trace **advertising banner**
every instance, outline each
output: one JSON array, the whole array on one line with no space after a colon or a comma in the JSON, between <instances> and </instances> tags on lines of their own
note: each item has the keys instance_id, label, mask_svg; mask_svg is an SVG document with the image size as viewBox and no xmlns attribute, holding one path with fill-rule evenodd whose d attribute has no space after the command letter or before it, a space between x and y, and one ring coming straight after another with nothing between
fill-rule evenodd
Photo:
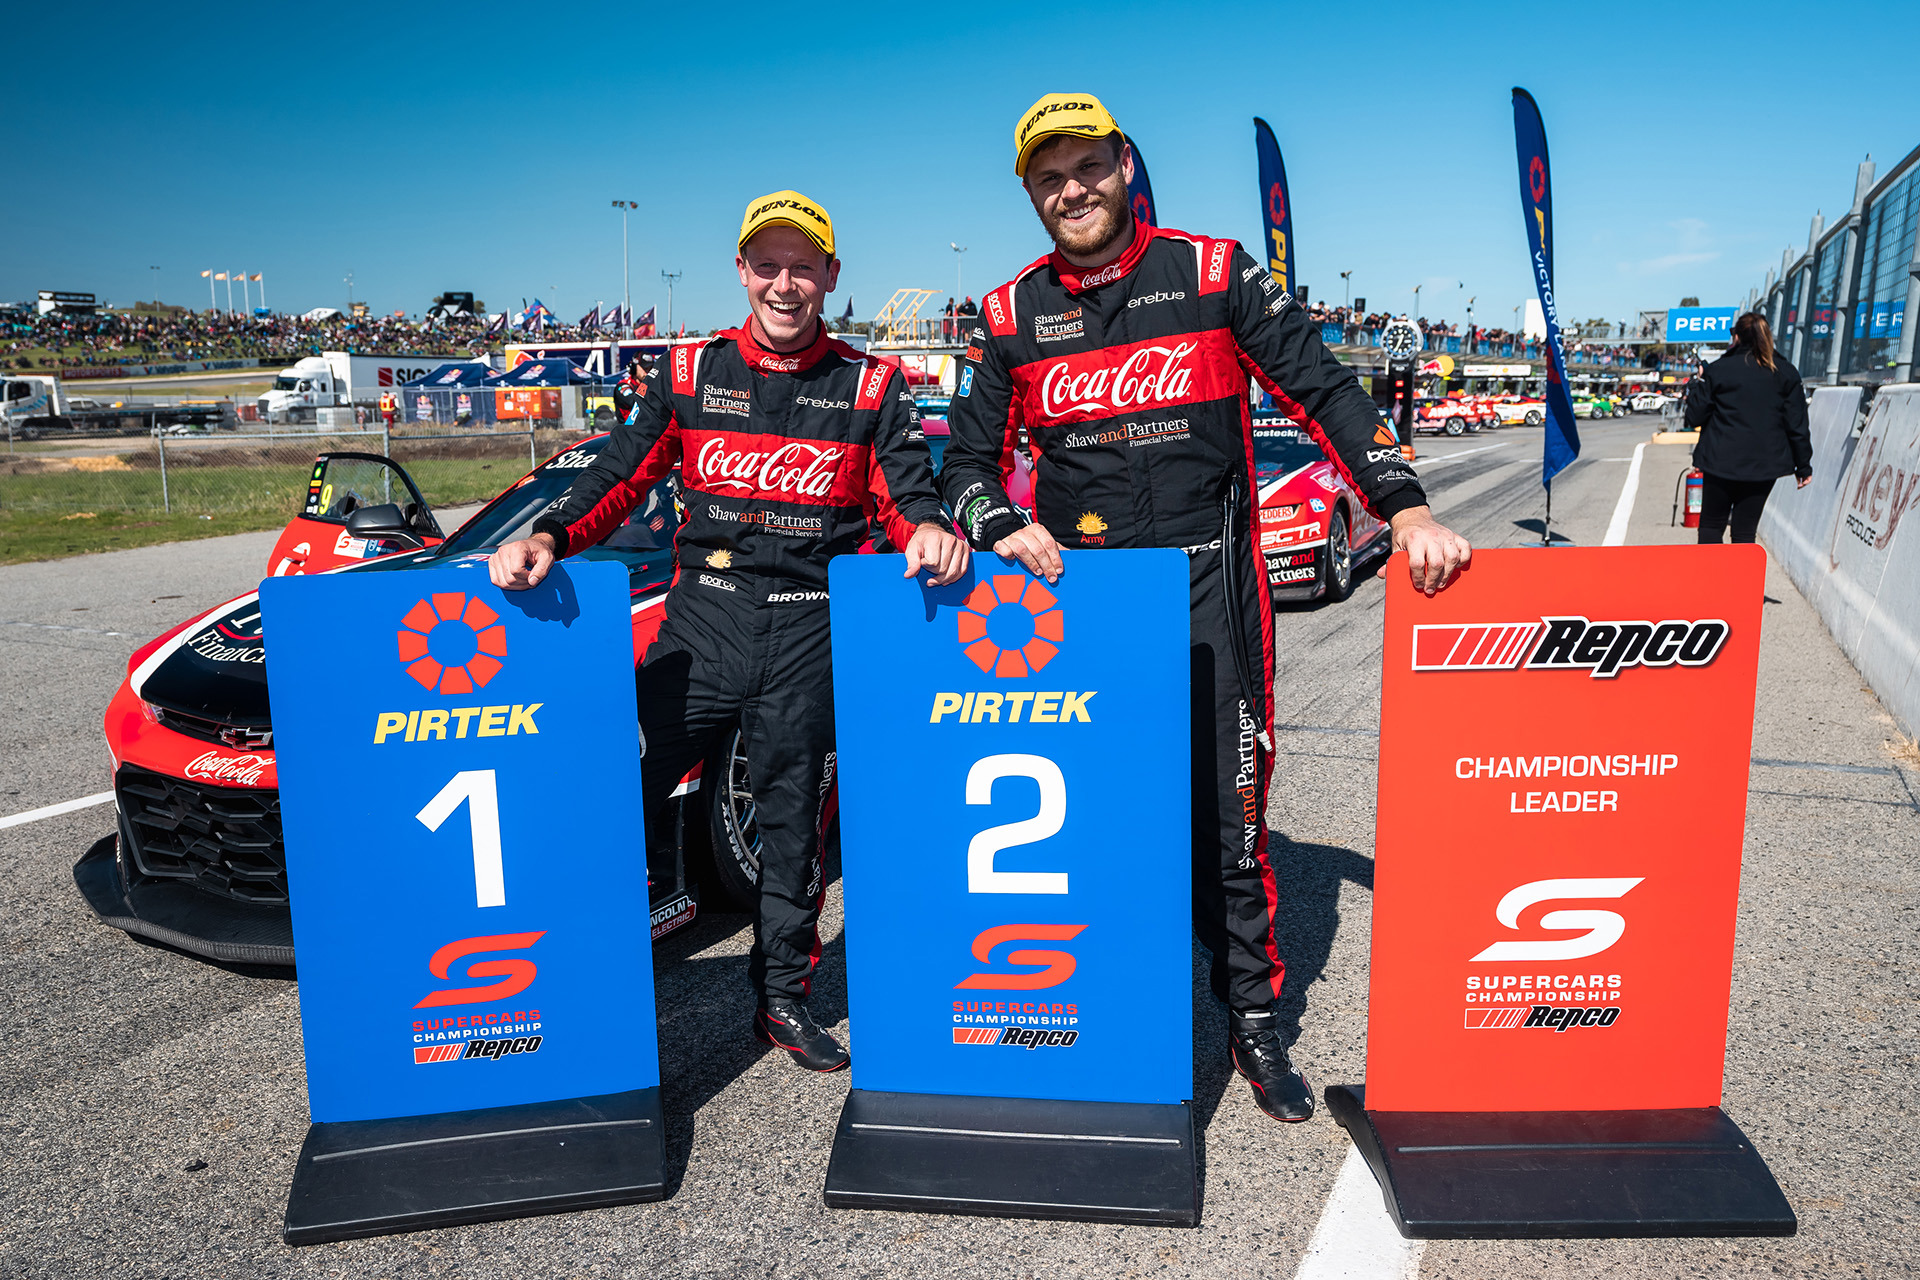
<instances>
[{"instance_id":1,"label":"advertising banner","mask_svg":"<svg viewBox=\"0 0 1920 1280\"><path fill-rule=\"evenodd\" d=\"M507 593L491 587L481 556L440 569L268 579L260 589L290 887L310 1109L315 1124L434 1114L627 1092L658 1085L636 721L632 699L606 693L631 686L633 662L627 571L620 564L564 562L535 590Z\"/></svg>"},{"instance_id":2,"label":"advertising banner","mask_svg":"<svg viewBox=\"0 0 1920 1280\"><path fill-rule=\"evenodd\" d=\"M1295 293L1298 274L1291 216L1291 207L1282 155L1271 128L1262 118L1254 119L1262 217L1267 241L1267 268L1283 292Z\"/></svg>"},{"instance_id":3,"label":"advertising banner","mask_svg":"<svg viewBox=\"0 0 1920 1280\"><path fill-rule=\"evenodd\" d=\"M1132 151L1134 162L1134 178L1128 185L1130 207L1135 217L1151 226L1157 226L1157 215L1147 168L1145 164L1143 154L1136 140L1129 138L1128 142Z\"/></svg>"},{"instance_id":4,"label":"advertising banner","mask_svg":"<svg viewBox=\"0 0 1920 1280\"><path fill-rule=\"evenodd\" d=\"M1565 356L1554 293L1551 179L1544 125L1538 106L1528 92L1516 86L1512 94L1520 192L1532 273L1538 294L1545 339L1546 364L1544 394L1547 410L1544 438L1542 483L1550 488L1553 477L1579 457L1580 445L1566 375ZM1533 334L1530 314L1527 332Z\"/></svg>"},{"instance_id":5,"label":"advertising banner","mask_svg":"<svg viewBox=\"0 0 1920 1280\"><path fill-rule=\"evenodd\" d=\"M1666 314L1665 342L1674 343L1697 343L1726 344L1730 338L1737 308L1673 307ZM1824 336L1830 329L1831 307L1822 307L1813 312L1811 336Z\"/></svg>"},{"instance_id":6,"label":"advertising banner","mask_svg":"<svg viewBox=\"0 0 1920 1280\"><path fill-rule=\"evenodd\" d=\"M1714 1107L1720 1100L1757 669L1765 553L1751 545L1481 551L1453 587L1430 599L1388 574L1366 1098L1369 1112L1543 1112Z\"/></svg>"},{"instance_id":7,"label":"advertising banner","mask_svg":"<svg viewBox=\"0 0 1920 1280\"><path fill-rule=\"evenodd\" d=\"M1188 565L1179 550L1064 551L1065 573L1055 585L982 555L966 579L937 589L903 577L899 557L840 557L830 570L850 1014L857 1038L852 1067L854 1091L1180 1105L1192 1097Z\"/></svg>"}]
</instances>

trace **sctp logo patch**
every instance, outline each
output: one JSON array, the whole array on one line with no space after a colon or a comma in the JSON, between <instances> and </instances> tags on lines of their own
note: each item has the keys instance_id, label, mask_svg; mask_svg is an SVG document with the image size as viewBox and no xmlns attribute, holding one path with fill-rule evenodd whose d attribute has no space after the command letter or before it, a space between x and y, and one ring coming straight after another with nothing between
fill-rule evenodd
<instances>
[{"instance_id":1,"label":"sctp logo patch","mask_svg":"<svg viewBox=\"0 0 1920 1280\"><path fill-rule=\"evenodd\" d=\"M462 593L435 593L430 600L422 599L409 610L397 635L398 658L406 667L407 674L424 687L444 695L473 693L476 687L484 687L504 666L500 659L507 656L506 632L495 611L478 598L470 600Z\"/></svg>"},{"instance_id":2,"label":"sctp logo patch","mask_svg":"<svg viewBox=\"0 0 1920 1280\"><path fill-rule=\"evenodd\" d=\"M1000 677L1023 677L1043 669L1057 653L1064 638L1063 613L1052 593L1039 580L1022 575L998 575L977 585L958 614L958 639L965 653L982 671Z\"/></svg>"}]
</instances>

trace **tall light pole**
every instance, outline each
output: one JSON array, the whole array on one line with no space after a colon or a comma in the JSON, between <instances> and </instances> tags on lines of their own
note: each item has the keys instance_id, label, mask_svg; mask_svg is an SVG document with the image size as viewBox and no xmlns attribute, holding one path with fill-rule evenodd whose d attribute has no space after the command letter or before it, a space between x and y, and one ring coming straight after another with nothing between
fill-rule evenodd
<instances>
[{"instance_id":1,"label":"tall light pole","mask_svg":"<svg viewBox=\"0 0 1920 1280\"><path fill-rule=\"evenodd\" d=\"M963 296L962 285L962 266L963 260L961 256L967 251L967 247L961 246L954 242L950 242L950 247L956 254L956 288L955 301L956 307Z\"/></svg>"},{"instance_id":2,"label":"tall light pole","mask_svg":"<svg viewBox=\"0 0 1920 1280\"><path fill-rule=\"evenodd\" d=\"M628 241L628 212L637 208L637 202L624 200L612 200L611 205L622 210L623 280L623 315L625 319L625 333L619 336L632 337L632 331Z\"/></svg>"},{"instance_id":3,"label":"tall light pole","mask_svg":"<svg viewBox=\"0 0 1920 1280\"><path fill-rule=\"evenodd\" d=\"M683 271L669 272L663 269L660 273L663 280L667 283L669 291L669 309L668 336L673 336L673 319L674 315L673 304L673 290L675 282L684 275Z\"/></svg>"},{"instance_id":4,"label":"tall light pole","mask_svg":"<svg viewBox=\"0 0 1920 1280\"><path fill-rule=\"evenodd\" d=\"M1350 310L1351 300L1350 278L1353 271L1349 270L1338 273L1343 281L1343 309Z\"/></svg>"},{"instance_id":5,"label":"tall light pole","mask_svg":"<svg viewBox=\"0 0 1920 1280\"><path fill-rule=\"evenodd\" d=\"M155 273L151 278L153 283L154 295L154 299L157 306L159 301L158 290L158 272L162 269L158 266L150 266L150 271Z\"/></svg>"},{"instance_id":6,"label":"tall light pole","mask_svg":"<svg viewBox=\"0 0 1920 1280\"><path fill-rule=\"evenodd\" d=\"M344 278L344 282L347 286L349 297L348 319L351 320L354 314L353 309L353 272L350 270Z\"/></svg>"},{"instance_id":7,"label":"tall light pole","mask_svg":"<svg viewBox=\"0 0 1920 1280\"><path fill-rule=\"evenodd\" d=\"M1414 300L1414 313L1411 318L1417 322L1419 319L1419 297L1422 287L1419 283L1413 288Z\"/></svg>"}]
</instances>

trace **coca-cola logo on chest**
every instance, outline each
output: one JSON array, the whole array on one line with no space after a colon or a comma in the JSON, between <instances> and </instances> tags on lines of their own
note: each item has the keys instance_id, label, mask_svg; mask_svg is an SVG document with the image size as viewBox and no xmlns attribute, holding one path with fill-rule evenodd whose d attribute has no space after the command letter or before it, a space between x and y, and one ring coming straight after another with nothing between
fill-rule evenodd
<instances>
[{"instance_id":1,"label":"coca-cola logo on chest","mask_svg":"<svg viewBox=\"0 0 1920 1280\"><path fill-rule=\"evenodd\" d=\"M1171 345L1143 344L1130 352L1118 365L1111 365L1102 357L1118 353L1090 353L1086 356L1064 358L1048 365L1038 382L1042 412L1050 417L1089 412L1116 413L1183 402L1191 397L1196 342L1184 339Z\"/></svg>"},{"instance_id":2,"label":"coca-cola logo on chest","mask_svg":"<svg viewBox=\"0 0 1920 1280\"><path fill-rule=\"evenodd\" d=\"M838 468L847 451L844 445L795 441L751 441L751 445L766 444L767 448L741 447L727 436L713 436L701 446L696 456L697 486L707 489L770 496L822 499L831 493Z\"/></svg>"}]
</instances>

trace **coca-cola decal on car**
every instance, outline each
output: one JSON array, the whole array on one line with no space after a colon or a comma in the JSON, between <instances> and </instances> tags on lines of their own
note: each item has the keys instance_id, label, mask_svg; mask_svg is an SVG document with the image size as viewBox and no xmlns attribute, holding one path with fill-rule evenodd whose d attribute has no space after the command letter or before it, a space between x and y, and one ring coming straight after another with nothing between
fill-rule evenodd
<instances>
[{"instance_id":1,"label":"coca-cola decal on car","mask_svg":"<svg viewBox=\"0 0 1920 1280\"><path fill-rule=\"evenodd\" d=\"M691 441L693 486L706 492L730 496L840 506L859 505L864 461L865 448L837 442L740 433L716 433Z\"/></svg>"},{"instance_id":2,"label":"coca-cola decal on car","mask_svg":"<svg viewBox=\"0 0 1920 1280\"><path fill-rule=\"evenodd\" d=\"M1224 398L1238 392L1237 380L1245 378L1229 353L1215 353L1216 335L1201 332L1069 355L1024 366L1014 373L1032 416L1047 424L1084 421Z\"/></svg>"},{"instance_id":3,"label":"coca-cola decal on car","mask_svg":"<svg viewBox=\"0 0 1920 1280\"><path fill-rule=\"evenodd\" d=\"M183 774L186 779L232 786L273 786L276 780L272 775L275 765L275 756L251 753L230 755L215 751L207 751L186 764Z\"/></svg>"}]
</instances>

